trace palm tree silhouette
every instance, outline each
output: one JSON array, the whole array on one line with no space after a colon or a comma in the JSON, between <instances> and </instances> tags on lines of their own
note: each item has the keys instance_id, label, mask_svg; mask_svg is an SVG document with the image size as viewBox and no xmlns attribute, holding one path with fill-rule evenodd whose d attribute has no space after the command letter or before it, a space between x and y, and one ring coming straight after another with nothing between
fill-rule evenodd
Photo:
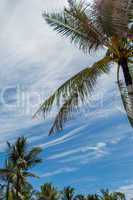
<instances>
[{"instance_id":1,"label":"palm tree silhouette","mask_svg":"<svg viewBox=\"0 0 133 200\"><path fill-rule=\"evenodd\" d=\"M18 200L23 200L23 189L26 184L28 184L27 179L29 177L37 178L38 177L34 174L30 172L30 169L42 161L38 156L41 152L43 150L39 147L35 147L31 149L28 149L27 139L24 137L19 137L15 143L16 144L7 143L8 145L8 160L6 165L5 168L0 169L0 177L7 183L6 190L6 200L9 200L9 194L12 193L13 197L13 199Z\"/></svg>"},{"instance_id":2,"label":"palm tree silhouette","mask_svg":"<svg viewBox=\"0 0 133 200\"><path fill-rule=\"evenodd\" d=\"M59 198L59 194L56 188L50 183L47 183L41 186L41 190L42 191L38 192L37 197L38 195L38 200L58 200Z\"/></svg>"},{"instance_id":3,"label":"palm tree silhouette","mask_svg":"<svg viewBox=\"0 0 133 200\"><path fill-rule=\"evenodd\" d=\"M74 198L75 189L69 186L67 188L66 186L62 192L62 200L73 200Z\"/></svg>"},{"instance_id":4,"label":"palm tree silhouette","mask_svg":"<svg viewBox=\"0 0 133 200\"><path fill-rule=\"evenodd\" d=\"M109 192L108 188L107 190L101 190L101 195L98 195L99 200L126 200L125 195L123 193L119 192Z\"/></svg>"},{"instance_id":5,"label":"palm tree silhouette","mask_svg":"<svg viewBox=\"0 0 133 200\"><path fill-rule=\"evenodd\" d=\"M13 195L12 192L12 183L16 175L15 176L16 171L15 171L13 163L12 163L8 160L6 160L5 164L5 168L0 169L0 178L4 184L2 184L3 186L4 192L5 196L4 194L6 200L10 200L12 195Z\"/></svg>"},{"instance_id":6,"label":"palm tree silhouette","mask_svg":"<svg viewBox=\"0 0 133 200\"><path fill-rule=\"evenodd\" d=\"M131 73L133 70L131 66L133 62L133 24L133 1L119 0L107 0L109 1L101 0L95 0L93 6L92 4L88 4L84 1L68 0L68 7L64 8L63 12L59 13L54 13L50 14L46 12L43 13L43 17L49 25L53 27L53 29L64 36L68 37L75 45L79 47L83 52L88 53L91 51L94 51L104 49L106 50L105 56L100 60L91 66L84 69L77 74L72 77L62 85L47 99L42 104L35 114L34 117L40 113L44 113L44 119L55 103L60 108L49 134L52 134L57 131L62 129L65 122L71 117L71 113L76 110L81 102L84 103L89 94L91 94L97 82L98 77L109 72L113 64L117 67L117 80L122 97L122 99L130 121L133 125L132 117L133 119L133 102L131 94L133 94L132 77ZM119 76L121 68L124 76L124 82L121 82ZM127 95L123 94L123 85L125 90Z\"/></svg>"}]
</instances>

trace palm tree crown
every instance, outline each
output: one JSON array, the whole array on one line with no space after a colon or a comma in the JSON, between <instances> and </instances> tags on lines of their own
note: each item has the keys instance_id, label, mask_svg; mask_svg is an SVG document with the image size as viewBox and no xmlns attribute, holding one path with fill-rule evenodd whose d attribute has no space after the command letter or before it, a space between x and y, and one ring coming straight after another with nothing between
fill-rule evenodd
<instances>
[{"instance_id":1,"label":"palm tree crown","mask_svg":"<svg viewBox=\"0 0 133 200\"><path fill-rule=\"evenodd\" d=\"M8 156L5 168L0 169L0 176L7 184L6 188L7 188L6 196L6 200L10 199L9 198L9 194L12 193L13 197L14 200L23 200L23 195L24 187L30 184L27 182L27 178L30 177L37 178L37 176L29 171L34 166L42 161L39 156L42 150L40 147L35 147L31 149L28 149L27 139L24 137L19 137L15 143L16 144L7 143L8 145Z\"/></svg>"},{"instance_id":2,"label":"palm tree crown","mask_svg":"<svg viewBox=\"0 0 133 200\"><path fill-rule=\"evenodd\" d=\"M74 188L73 188L69 186L67 188L66 186L62 192L62 200L73 200L74 198L74 194L75 192Z\"/></svg>"},{"instance_id":3,"label":"palm tree crown","mask_svg":"<svg viewBox=\"0 0 133 200\"><path fill-rule=\"evenodd\" d=\"M129 70L129 64L131 65L133 62L133 24L133 1L121 0L107 0L109 1L101 0L94 0L94 4L88 4L84 1L72 0L68 0L68 6L64 8L63 13L55 13L49 14L46 12L43 13L43 16L47 23L54 28L54 30L66 37L70 38L70 41L77 45L78 47L86 53L90 52L91 50L95 51L102 48L106 48L106 53L104 57L100 61L96 62L93 66L89 66L81 71L79 73L72 77L61 86L41 105L39 109L35 114L35 116L43 111L44 117L45 117L55 103L59 107L59 111L56 117L53 125L50 131L50 135L51 134L58 130L62 130L64 124L70 117L72 112L76 110L81 102L85 102L86 98L93 90L97 82L98 77L105 73L109 73L110 69L113 64L117 65L118 69L118 83L120 86L119 73L119 69L123 70L125 86L129 89L132 85L131 66ZM127 110L133 111L133 105Z\"/></svg>"},{"instance_id":4,"label":"palm tree crown","mask_svg":"<svg viewBox=\"0 0 133 200\"><path fill-rule=\"evenodd\" d=\"M59 198L59 194L56 188L50 183L48 183L44 184L42 187L41 185L41 191L37 193L39 194L36 196L38 196L38 200L58 200Z\"/></svg>"}]
</instances>

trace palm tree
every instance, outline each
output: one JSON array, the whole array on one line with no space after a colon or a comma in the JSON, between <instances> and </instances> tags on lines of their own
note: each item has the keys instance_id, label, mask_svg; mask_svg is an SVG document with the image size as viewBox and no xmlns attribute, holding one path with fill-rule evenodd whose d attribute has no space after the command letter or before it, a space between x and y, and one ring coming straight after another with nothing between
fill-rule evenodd
<instances>
[{"instance_id":1,"label":"palm tree","mask_svg":"<svg viewBox=\"0 0 133 200\"><path fill-rule=\"evenodd\" d=\"M54 30L66 37L70 38L71 42L77 45L83 52L88 53L93 50L94 51L103 49L106 51L105 55L102 59L95 63L90 67L85 68L77 74L72 77L68 80L62 85L47 99L42 104L33 117L43 112L45 118L55 104L60 108L49 134L52 134L57 131L62 129L65 122L71 117L71 113L76 110L81 102L84 103L89 94L91 94L97 82L98 77L104 74L108 74L110 70L113 65L117 67L117 81L121 92L122 91L121 82L119 79L120 69L122 70L124 77L124 87L128 93L127 92L128 99L132 105L133 105L133 102L130 101L130 94L133 93L131 71L133 71L131 66L129 67L133 62L133 24L133 0L128 1L126 0L107 0L109 1L102 0L94 0L94 4L89 5L83 1L72 0L68 0L68 6L64 8L63 12L59 13L54 13L50 14L46 12L43 13L43 16L47 23L54 28ZM128 116L130 112L133 113L133 106L132 106L130 106L130 111L128 113L129 107L125 106ZM130 115L129 118L133 118ZM125 95L124 100L125 102Z\"/></svg>"},{"instance_id":2,"label":"palm tree","mask_svg":"<svg viewBox=\"0 0 133 200\"><path fill-rule=\"evenodd\" d=\"M124 194L120 192L111 192L110 194L109 190L101 190L101 194L103 195L99 195L99 200L125 200L126 199Z\"/></svg>"},{"instance_id":3,"label":"palm tree","mask_svg":"<svg viewBox=\"0 0 133 200\"><path fill-rule=\"evenodd\" d=\"M7 190L6 194L7 194L6 200L9 200L9 193L12 192L15 200L23 200L23 188L27 183L28 185L27 179L28 177L32 177L37 178L37 176L29 171L34 166L42 161L38 156L41 153L42 149L38 147L35 147L31 149L28 149L27 139L24 137L19 137L15 143L16 144L7 143L8 145L8 164L5 169L0 169L0 176L5 178L7 183Z\"/></svg>"},{"instance_id":4,"label":"palm tree","mask_svg":"<svg viewBox=\"0 0 133 200\"><path fill-rule=\"evenodd\" d=\"M47 183L41 186L41 191L37 193L39 194L36 196L38 196L38 200L58 200L60 195L56 188L50 183Z\"/></svg>"},{"instance_id":5,"label":"palm tree","mask_svg":"<svg viewBox=\"0 0 133 200\"><path fill-rule=\"evenodd\" d=\"M69 186L67 188L66 186L62 192L62 200L73 200L74 198L75 189Z\"/></svg>"},{"instance_id":6,"label":"palm tree","mask_svg":"<svg viewBox=\"0 0 133 200\"><path fill-rule=\"evenodd\" d=\"M22 191L24 198L24 200L36 200L36 197L37 191L33 189L32 185L28 183L27 182L23 188L23 191Z\"/></svg>"},{"instance_id":7,"label":"palm tree","mask_svg":"<svg viewBox=\"0 0 133 200\"><path fill-rule=\"evenodd\" d=\"M11 189L11 185L13 180L15 176L15 172L16 174L13 164L8 160L6 160L5 167L1 169L0 170L0 178L2 181L3 182L4 182L3 188L5 192L4 191L5 195L4 195L6 200L10 200L11 198L11 193L12 193Z\"/></svg>"}]
</instances>

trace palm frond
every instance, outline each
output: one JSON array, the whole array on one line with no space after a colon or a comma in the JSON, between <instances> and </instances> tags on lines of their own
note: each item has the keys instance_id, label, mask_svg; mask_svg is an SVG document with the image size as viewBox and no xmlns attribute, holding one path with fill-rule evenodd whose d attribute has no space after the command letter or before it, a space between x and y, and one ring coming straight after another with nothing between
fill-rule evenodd
<instances>
[{"instance_id":1,"label":"palm frond","mask_svg":"<svg viewBox=\"0 0 133 200\"><path fill-rule=\"evenodd\" d=\"M101 60L97 62L90 68L86 68L74 76L66 82L49 98L44 102L40 108L37 113L43 112L44 116L46 116L47 112L50 111L55 101L59 107L61 103L64 96L64 102L60 109L59 113L56 117L54 124L50 132L50 134L56 131L53 130L58 130L62 129L63 123L69 119L69 115L77 106L78 108L79 102L80 102L84 103L89 94L91 94L97 81L97 78L101 75L109 72L110 68L109 64L111 63L112 59L111 57L106 57Z\"/></svg>"},{"instance_id":2,"label":"palm frond","mask_svg":"<svg viewBox=\"0 0 133 200\"><path fill-rule=\"evenodd\" d=\"M59 131L63 129L63 125L70 117L72 112L77 110L75 109L78 109L79 101L79 100L78 96L76 93L74 94L69 98L68 98L60 109L60 110L57 115L55 119L54 123L49 133L49 135L53 134L54 132Z\"/></svg>"},{"instance_id":3,"label":"palm frond","mask_svg":"<svg viewBox=\"0 0 133 200\"><path fill-rule=\"evenodd\" d=\"M39 155L42 151L43 150L39 147L34 147L25 157L25 161L27 162L27 166L28 168L32 167L37 164L42 162L42 160L43 159L39 158Z\"/></svg>"},{"instance_id":4,"label":"palm frond","mask_svg":"<svg viewBox=\"0 0 133 200\"><path fill-rule=\"evenodd\" d=\"M91 93L96 82L98 77L102 74L104 73L108 73L110 68L108 64L112 61L112 58L109 56L107 56L102 59L94 64L91 68L86 68L75 75L68 80L53 93L40 107L34 115L33 118L37 116L38 114L43 113L44 117L45 118L47 114L51 110L53 105L55 104L59 107L62 103L62 100L67 98L67 99L76 91L80 96L82 100L84 96L87 96L88 92Z\"/></svg>"},{"instance_id":5,"label":"palm frond","mask_svg":"<svg viewBox=\"0 0 133 200\"><path fill-rule=\"evenodd\" d=\"M8 143L8 149L9 147L8 154L9 160L13 162L14 163L16 163L19 158L23 158L26 152L27 148L27 139L24 137L20 137L16 140L15 144L11 145L12 144Z\"/></svg>"},{"instance_id":6,"label":"palm frond","mask_svg":"<svg viewBox=\"0 0 133 200\"><path fill-rule=\"evenodd\" d=\"M42 160L43 159L39 158L39 154L41 153L42 149L39 147L34 147L25 157L25 158L27 165L28 168L35 166L37 164L42 162Z\"/></svg>"},{"instance_id":7,"label":"palm frond","mask_svg":"<svg viewBox=\"0 0 133 200\"><path fill-rule=\"evenodd\" d=\"M29 161L37 156L42 152L42 148L38 147L35 147L26 155L25 160L28 161Z\"/></svg>"},{"instance_id":8,"label":"palm frond","mask_svg":"<svg viewBox=\"0 0 133 200\"><path fill-rule=\"evenodd\" d=\"M68 0L68 5L69 3L70 8L73 8L75 4L75 0Z\"/></svg>"},{"instance_id":9,"label":"palm frond","mask_svg":"<svg viewBox=\"0 0 133 200\"><path fill-rule=\"evenodd\" d=\"M61 13L55 13L49 14L45 12L44 11L43 16L47 23L54 28L57 32L63 34L61 35L66 36L73 42L80 47L79 48L85 51L87 51L93 48L96 48L103 45L105 42L105 38L103 34L104 33L100 33L93 24L91 18L87 13L83 1L75 2L77 1L69 1L70 8L64 8L64 11Z\"/></svg>"},{"instance_id":10,"label":"palm frond","mask_svg":"<svg viewBox=\"0 0 133 200\"><path fill-rule=\"evenodd\" d=\"M128 9L128 11L129 23L133 23L133 0L129 0Z\"/></svg>"},{"instance_id":11,"label":"palm frond","mask_svg":"<svg viewBox=\"0 0 133 200\"><path fill-rule=\"evenodd\" d=\"M23 172L23 176L26 177L38 178L40 177L36 175L36 174L28 172L24 171L26 172Z\"/></svg>"},{"instance_id":12,"label":"palm frond","mask_svg":"<svg viewBox=\"0 0 133 200\"><path fill-rule=\"evenodd\" d=\"M123 0L114 0L116 1L110 0L111 1L101 0L99 4L99 0L95 0L94 10L95 20L98 25L99 25L99 29L101 27L106 35L110 37L113 36L124 37L128 31L129 16L128 16L130 12L129 10L129 6L131 11L131 5L129 5L129 1Z\"/></svg>"},{"instance_id":13,"label":"palm frond","mask_svg":"<svg viewBox=\"0 0 133 200\"><path fill-rule=\"evenodd\" d=\"M0 177L8 176L12 173L13 173L15 172L11 169L0 169Z\"/></svg>"}]
</instances>

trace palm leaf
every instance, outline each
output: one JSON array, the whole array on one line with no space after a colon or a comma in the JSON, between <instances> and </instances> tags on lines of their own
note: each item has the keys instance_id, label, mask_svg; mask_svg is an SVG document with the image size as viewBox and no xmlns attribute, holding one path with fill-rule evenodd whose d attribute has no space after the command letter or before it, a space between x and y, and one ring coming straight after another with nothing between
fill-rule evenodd
<instances>
[{"instance_id":1,"label":"palm leaf","mask_svg":"<svg viewBox=\"0 0 133 200\"><path fill-rule=\"evenodd\" d=\"M133 23L133 0L130 0L129 2L128 11L129 23Z\"/></svg>"},{"instance_id":2,"label":"palm leaf","mask_svg":"<svg viewBox=\"0 0 133 200\"><path fill-rule=\"evenodd\" d=\"M42 159L40 158L35 158L31 159L28 163L27 161L27 167L29 168L33 167L42 162Z\"/></svg>"},{"instance_id":3,"label":"palm leaf","mask_svg":"<svg viewBox=\"0 0 133 200\"><path fill-rule=\"evenodd\" d=\"M0 169L0 177L8 176L12 173L14 173L14 170L10 169Z\"/></svg>"},{"instance_id":4,"label":"palm leaf","mask_svg":"<svg viewBox=\"0 0 133 200\"><path fill-rule=\"evenodd\" d=\"M37 164L42 162L42 160L43 159L39 158L39 154L42 152L42 148L38 147L34 147L32 150L25 155L24 159L26 162L27 168L30 168L36 165Z\"/></svg>"},{"instance_id":5,"label":"palm leaf","mask_svg":"<svg viewBox=\"0 0 133 200\"><path fill-rule=\"evenodd\" d=\"M53 132L54 128L58 130L62 128L62 124L69 118L68 114L74 109L76 105L78 105L81 100L82 104L86 99L87 98L89 92L91 94L97 81L97 79L101 74L108 73L110 69L109 64L112 60L112 58L108 56L106 56L101 60L97 62L90 68L86 68L80 72L64 83L61 87L56 90L54 94L47 99L41 106L35 115L35 116L41 112L43 112L44 116L46 116L47 112L51 110L51 109L55 102L59 107L64 97L64 103L59 112L57 116L51 131L50 130L50 134Z\"/></svg>"},{"instance_id":6,"label":"palm leaf","mask_svg":"<svg viewBox=\"0 0 133 200\"><path fill-rule=\"evenodd\" d=\"M110 37L113 36L123 37L128 31L128 25L130 18L131 20L132 12L132 5L131 1L123 0L118 0L112 1L114 0L108 0L110 1L102 0L99 4L99 0L95 0L94 13L94 15L96 15L96 20L97 22L103 30L106 35ZM96 12L97 14L95 14Z\"/></svg>"},{"instance_id":7,"label":"palm leaf","mask_svg":"<svg viewBox=\"0 0 133 200\"><path fill-rule=\"evenodd\" d=\"M39 147L35 147L25 156L25 160L28 162L29 162L37 157L42 151L43 150Z\"/></svg>"},{"instance_id":8,"label":"palm leaf","mask_svg":"<svg viewBox=\"0 0 133 200\"><path fill-rule=\"evenodd\" d=\"M103 73L107 73L109 71L109 67L108 65L112 60L113 59L109 56L107 56L102 59L94 64L91 68L86 68L75 75L68 80L61 86L42 104L33 117L33 118L37 116L41 112L43 112L45 118L46 115L51 109L55 102L58 107L61 104L62 100L63 99L70 96L75 90L75 89L80 91L80 87L84 84L84 89L83 94L85 95L87 91L91 92L98 76L99 76Z\"/></svg>"},{"instance_id":9,"label":"palm leaf","mask_svg":"<svg viewBox=\"0 0 133 200\"><path fill-rule=\"evenodd\" d=\"M60 109L60 110L57 115L55 119L54 123L49 133L49 135L50 135L55 132L63 129L63 125L70 117L72 112L77 110L75 109L78 109L79 101L79 100L78 96L76 93L74 94L69 98L68 98Z\"/></svg>"},{"instance_id":10,"label":"palm leaf","mask_svg":"<svg viewBox=\"0 0 133 200\"><path fill-rule=\"evenodd\" d=\"M93 24L91 18L86 11L86 9L83 2L81 1L77 3L76 1L69 1L70 8L64 8L64 11L61 13L55 13L49 14L45 12L44 11L43 16L48 24L53 27L57 32L62 34L64 37L64 35L70 38L71 42L74 42L77 46L78 44L79 48L85 51L87 50L87 51L93 48L97 48L99 46L103 45L105 42L105 38L103 34L104 33L100 33Z\"/></svg>"},{"instance_id":11,"label":"palm leaf","mask_svg":"<svg viewBox=\"0 0 133 200\"><path fill-rule=\"evenodd\" d=\"M36 175L36 174L28 172L24 171L26 172L23 172L23 176L27 178L27 177L38 178L40 177Z\"/></svg>"}]
</instances>

